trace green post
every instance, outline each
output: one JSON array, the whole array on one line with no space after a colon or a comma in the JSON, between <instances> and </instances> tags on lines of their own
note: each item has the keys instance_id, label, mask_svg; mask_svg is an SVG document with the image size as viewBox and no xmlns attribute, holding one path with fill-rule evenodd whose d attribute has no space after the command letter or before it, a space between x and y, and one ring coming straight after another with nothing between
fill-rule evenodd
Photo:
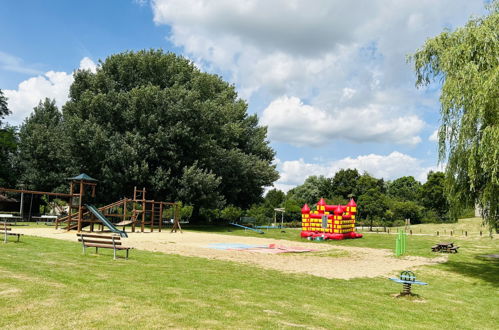
<instances>
[{"instance_id":1,"label":"green post","mask_svg":"<svg viewBox=\"0 0 499 330\"><path fill-rule=\"evenodd\" d=\"M396 240L395 253L397 257L400 256L400 229L396 237Z\"/></svg>"},{"instance_id":2,"label":"green post","mask_svg":"<svg viewBox=\"0 0 499 330\"><path fill-rule=\"evenodd\" d=\"M400 256L406 252L406 238L405 231L400 229L398 230L398 234L396 238L396 242L395 253L397 257Z\"/></svg>"}]
</instances>

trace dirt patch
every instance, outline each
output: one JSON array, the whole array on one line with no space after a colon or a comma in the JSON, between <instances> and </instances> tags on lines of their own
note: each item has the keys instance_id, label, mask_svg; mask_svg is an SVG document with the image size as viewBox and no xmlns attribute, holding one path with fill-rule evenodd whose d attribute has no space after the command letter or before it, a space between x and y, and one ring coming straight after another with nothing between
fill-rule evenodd
<instances>
[{"instance_id":1,"label":"dirt patch","mask_svg":"<svg viewBox=\"0 0 499 330\"><path fill-rule=\"evenodd\" d=\"M401 270L442 262L446 260L445 256L435 258L411 257L395 258L390 250L366 248L335 246L327 244L319 244L262 238L258 237L244 237L220 234L191 232L177 233L161 232L153 233L129 233L129 238L123 239L124 245L133 247L137 249L174 254L224 260L255 265L263 268L277 270L292 273L303 273L328 278L350 279L360 277L370 277L385 276ZM317 256L312 253L286 255L276 254L266 254L244 251L219 250L207 247L210 245L223 243L262 245L275 244L287 246L307 248L319 250ZM67 232L50 228L25 228L18 231L28 235L76 241L75 232ZM347 256L341 256L344 251L348 252ZM331 257L326 255L331 253Z\"/></svg>"}]
</instances>

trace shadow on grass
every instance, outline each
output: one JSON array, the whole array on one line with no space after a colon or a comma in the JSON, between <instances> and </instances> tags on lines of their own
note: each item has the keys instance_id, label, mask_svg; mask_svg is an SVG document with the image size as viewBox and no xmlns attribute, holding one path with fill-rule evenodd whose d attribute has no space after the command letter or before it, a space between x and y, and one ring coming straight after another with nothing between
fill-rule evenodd
<instances>
[{"instance_id":1,"label":"shadow on grass","mask_svg":"<svg viewBox=\"0 0 499 330\"><path fill-rule=\"evenodd\" d=\"M462 275L471 277L486 281L499 288L499 259L495 258L487 259L483 258L482 255L475 255L473 259L465 261L449 261L441 265L448 270Z\"/></svg>"}]
</instances>

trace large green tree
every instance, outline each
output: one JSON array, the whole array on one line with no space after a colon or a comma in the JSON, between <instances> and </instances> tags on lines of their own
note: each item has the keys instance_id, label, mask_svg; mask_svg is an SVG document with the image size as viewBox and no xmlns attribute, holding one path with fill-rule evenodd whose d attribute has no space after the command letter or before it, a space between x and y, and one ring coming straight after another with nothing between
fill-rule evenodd
<instances>
[{"instance_id":1,"label":"large green tree","mask_svg":"<svg viewBox=\"0 0 499 330\"><path fill-rule=\"evenodd\" d=\"M248 115L246 103L238 97L234 87L225 82L218 76L201 72L189 61L174 54L156 50L114 54L103 61L95 73L83 70L77 71L70 89L70 97L63 110L70 160L69 168L75 173L82 171L101 180L99 187L104 202L129 194L134 185L145 186L151 192L149 197L166 200L181 200L195 206L193 219L201 206L221 207L223 203L241 207L247 207L260 200L264 186L270 186L279 176L273 165L274 152L269 146L266 137L266 127L259 126L257 115Z\"/></svg>"},{"instance_id":2,"label":"large green tree","mask_svg":"<svg viewBox=\"0 0 499 330\"><path fill-rule=\"evenodd\" d=\"M373 223L377 220L381 220L385 214L388 207L387 201L385 195L381 193L379 188L371 188L362 195L360 195L357 202L358 206L358 217L363 220L367 220L370 225L370 229L372 230Z\"/></svg>"},{"instance_id":3,"label":"large green tree","mask_svg":"<svg viewBox=\"0 0 499 330\"><path fill-rule=\"evenodd\" d=\"M63 130L62 123L62 115L55 104L55 100L46 99L38 104L30 115L20 127L19 136L18 152L15 161L19 170L18 183L22 183L26 188L45 191L51 191L57 188L66 188L65 177L67 176L65 164L65 151Z\"/></svg>"},{"instance_id":4,"label":"large green tree","mask_svg":"<svg viewBox=\"0 0 499 330\"><path fill-rule=\"evenodd\" d=\"M356 184L355 190L352 195L356 196L360 196L364 194L371 189L376 189L380 191L380 192L384 194L386 189L385 188L385 183L383 179L378 179L370 175L369 173L365 172L357 179Z\"/></svg>"},{"instance_id":5,"label":"large green tree","mask_svg":"<svg viewBox=\"0 0 499 330\"><path fill-rule=\"evenodd\" d=\"M389 196L395 199L403 201L418 201L419 194L421 187L421 183L412 176L403 176L389 183L388 182L388 187L387 192Z\"/></svg>"},{"instance_id":6,"label":"large green tree","mask_svg":"<svg viewBox=\"0 0 499 330\"><path fill-rule=\"evenodd\" d=\"M326 197L328 194L327 190L330 184L330 179L323 176L309 176L304 182L303 184L296 187L288 191L288 198L291 198L303 201L307 204L312 205L318 202L321 197Z\"/></svg>"},{"instance_id":7,"label":"large green tree","mask_svg":"<svg viewBox=\"0 0 499 330\"><path fill-rule=\"evenodd\" d=\"M8 107L7 99L4 95L2 90L0 88L0 127L2 124L2 122L5 117L6 116L10 114L10 111Z\"/></svg>"},{"instance_id":8,"label":"large green tree","mask_svg":"<svg viewBox=\"0 0 499 330\"><path fill-rule=\"evenodd\" d=\"M427 176L427 181L421 186L420 193L420 200L422 205L428 210L433 210L438 216L440 221L446 220L448 216L449 204L447 198L445 194L445 174L442 172L436 172L430 171Z\"/></svg>"},{"instance_id":9,"label":"large green tree","mask_svg":"<svg viewBox=\"0 0 499 330\"><path fill-rule=\"evenodd\" d=\"M281 207L281 205L284 201L286 197L285 193L283 191L274 188L268 191L265 197L265 201L270 207L275 208Z\"/></svg>"},{"instance_id":10,"label":"large green tree","mask_svg":"<svg viewBox=\"0 0 499 330\"><path fill-rule=\"evenodd\" d=\"M360 175L357 169L340 169L335 175L332 179L332 183L333 195L340 196L343 198L348 198L348 197L356 194L357 190L357 182L360 177Z\"/></svg>"},{"instance_id":11,"label":"large green tree","mask_svg":"<svg viewBox=\"0 0 499 330\"><path fill-rule=\"evenodd\" d=\"M446 182L451 204L452 214L456 216L460 208L477 202L483 211L484 218L491 228L497 228L499 221L499 1L493 1L490 5L488 15L470 19L466 25L453 31L445 31L425 43L412 57L417 77L416 86L425 86L435 79L443 82L440 99L441 105L441 125L439 131L439 139L440 161L447 161L446 174Z\"/></svg>"},{"instance_id":12,"label":"large green tree","mask_svg":"<svg viewBox=\"0 0 499 330\"><path fill-rule=\"evenodd\" d=\"M12 159L15 154L17 141L16 138L16 128L3 124L3 119L12 112L8 109L8 100L0 89L0 186L9 186L14 184L16 175Z\"/></svg>"}]
</instances>

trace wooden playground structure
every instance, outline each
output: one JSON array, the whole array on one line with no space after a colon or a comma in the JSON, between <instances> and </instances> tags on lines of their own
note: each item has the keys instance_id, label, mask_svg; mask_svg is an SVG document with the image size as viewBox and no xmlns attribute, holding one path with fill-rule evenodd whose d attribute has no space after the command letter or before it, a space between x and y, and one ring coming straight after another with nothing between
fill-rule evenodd
<instances>
[{"instance_id":1,"label":"wooden playground structure","mask_svg":"<svg viewBox=\"0 0 499 330\"><path fill-rule=\"evenodd\" d=\"M174 202L167 202L151 200L146 199L146 188L140 189L134 188L133 198L124 198L116 202L97 208L89 204L89 200L95 196L95 188L98 181L85 174L81 174L70 179L70 189L69 194L14 189L0 188L0 192L26 193L55 196L68 200L68 214L56 220L55 223L56 229L75 230L82 232L85 227L89 227L88 231L93 232L95 224L100 226L100 231L104 231L104 226L109 228L112 231L126 237L125 227L130 225L132 233L140 229L140 232L148 231L153 232L155 228L161 233L165 220L172 225L171 232L182 231L179 221L179 204ZM119 230L115 227L123 227L123 230Z\"/></svg>"}]
</instances>

